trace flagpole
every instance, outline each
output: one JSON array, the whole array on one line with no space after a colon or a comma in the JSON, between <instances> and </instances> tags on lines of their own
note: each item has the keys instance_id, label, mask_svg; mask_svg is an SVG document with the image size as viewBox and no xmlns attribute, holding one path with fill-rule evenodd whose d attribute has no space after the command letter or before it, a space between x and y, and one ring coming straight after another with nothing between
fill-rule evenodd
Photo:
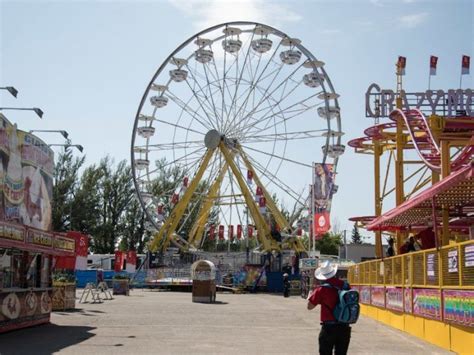
<instances>
[{"instance_id":1,"label":"flagpole","mask_svg":"<svg viewBox=\"0 0 474 355\"><path fill-rule=\"evenodd\" d=\"M312 212L312 233L310 237L311 237L312 241L312 248L310 243L310 248L311 246L310 250L315 251L315 235L316 237L315 230L315 198L314 200L315 194L315 164L313 161L312 168L312 194L311 198L312 206L311 204Z\"/></svg>"},{"instance_id":2,"label":"flagpole","mask_svg":"<svg viewBox=\"0 0 474 355\"><path fill-rule=\"evenodd\" d=\"M431 75L431 69L430 67L429 77L428 86L428 90L430 90Z\"/></svg>"},{"instance_id":3,"label":"flagpole","mask_svg":"<svg viewBox=\"0 0 474 355\"><path fill-rule=\"evenodd\" d=\"M462 89L462 79L463 75L461 70L460 81L459 89Z\"/></svg>"}]
</instances>

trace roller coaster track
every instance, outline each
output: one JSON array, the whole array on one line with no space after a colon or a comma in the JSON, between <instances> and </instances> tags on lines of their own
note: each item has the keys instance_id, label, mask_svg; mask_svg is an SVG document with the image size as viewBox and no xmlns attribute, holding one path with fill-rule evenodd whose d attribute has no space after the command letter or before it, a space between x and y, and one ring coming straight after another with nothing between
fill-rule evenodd
<instances>
[{"instance_id":1,"label":"roller coaster track","mask_svg":"<svg viewBox=\"0 0 474 355\"><path fill-rule=\"evenodd\" d=\"M402 119L406 126L410 135L413 144L423 162L431 169L436 172L441 172L441 151L433 136L425 116L420 110L416 109L405 111L398 109L396 109L391 112L389 117L394 121ZM451 170L456 171L470 161L474 153L474 135L467 146L466 145L451 163Z\"/></svg>"}]
</instances>

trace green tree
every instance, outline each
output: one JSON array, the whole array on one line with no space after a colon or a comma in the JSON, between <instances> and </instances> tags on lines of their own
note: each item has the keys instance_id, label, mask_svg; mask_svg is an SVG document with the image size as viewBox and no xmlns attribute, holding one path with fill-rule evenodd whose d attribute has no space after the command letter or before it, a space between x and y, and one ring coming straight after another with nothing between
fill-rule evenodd
<instances>
[{"instance_id":1,"label":"green tree","mask_svg":"<svg viewBox=\"0 0 474 355\"><path fill-rule=\"evenodd\" d=\"M328 255L338 255L339 247L341 245L342 245L341 237L339 234L325 233L321 239L317 240L316 241L315 245L316 249L320 250L321 254Z\"/></svg>"},{"instance_id":2,"label":"green tree","mask_svg":"<svg viewBox=\"0 0 474 355\"><path fill-rule=\"evenodd\" d=\"M354 226L352 232L351 239L351 243L354 244L362 244L362 238L360 234L359 233L358 228L356 223L354 223Z\"/></svg>"},{"instance_id":3,"label":"green tree","mask_svg":"<svg viewBox=\"0 0 474 355\"><path fill-rule=\"evenodd\" d=\"M85 157L78 158L73 156L71 149L66 148L63 152L59 154L54 170L54 175L52 205L52 227L54 231L65 231L73 229L71 220L72 210L73 212L74 197L79 185L79 170L84 163Z\"/></svg>"}]
</instances>

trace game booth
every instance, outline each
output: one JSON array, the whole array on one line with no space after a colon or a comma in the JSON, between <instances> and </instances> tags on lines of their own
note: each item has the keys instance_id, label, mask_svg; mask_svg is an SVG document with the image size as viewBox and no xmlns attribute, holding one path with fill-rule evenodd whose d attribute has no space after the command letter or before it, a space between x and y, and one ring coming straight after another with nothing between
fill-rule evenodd
<instances>
[{"instance_id":1,"label":"game booth","mask_svg":"<svg viewBox=\"0 0 474 355\"><path fill-rule=\"evenodd\" d=\"M5 116L0 113L0 332L48 322L52 308L52 272L58 256L74 256L75 248L75 240L62 234L52 232L52 201L54 158L53 152L45 142L30 133L18 130L16 125L9 122Z\"/></svg>"},{"instance_id":2,"label":"game booth","mask_svg":"<svg viewBox=\"0 0 474 355\"><path fill-rule=\"evenodd\" d=\"M0 222L0 333L12 330L49 322L52 308L52 281L51 274L58 256L74 256L75 240L64 235L47 232L23 226Z\"/></svg>"}]
</instances>

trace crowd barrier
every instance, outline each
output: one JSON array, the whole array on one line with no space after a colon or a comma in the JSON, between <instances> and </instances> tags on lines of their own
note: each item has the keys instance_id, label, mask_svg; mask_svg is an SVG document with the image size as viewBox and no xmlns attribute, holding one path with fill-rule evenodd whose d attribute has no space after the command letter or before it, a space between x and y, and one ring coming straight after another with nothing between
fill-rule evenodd
<instances>
[{"instance_id":1,"label":"crowd barrier","mask_svg":"<svg viewBox=\"0 0 474 355\"><path fill-rule=\"evenodd\" d=\"M474 342L474 240L442 247L438 249L430 249L387 258L363 262L350 267L348 271L348 281L360 294L361 312L366 315L442 347L460 353L471 352Z\"/></svg>"}]
</instances>

